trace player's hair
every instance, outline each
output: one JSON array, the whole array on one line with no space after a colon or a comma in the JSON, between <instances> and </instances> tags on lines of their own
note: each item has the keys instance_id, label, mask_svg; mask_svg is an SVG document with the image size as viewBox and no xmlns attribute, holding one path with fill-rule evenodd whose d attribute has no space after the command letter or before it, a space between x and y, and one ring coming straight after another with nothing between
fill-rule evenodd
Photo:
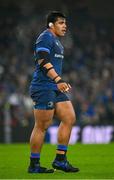
<instances>
[{"instance_id":1,"label":"player's hair","mask_svg":"<svg viewBox=\"0 0 114 180\"><path fill-rule=\"evenodd\" d=\"M46 20L48 21L46 23L48 29L53 23L55 23L56 22L58 18L62 18L66 19L66 16L62 13L58 11L53 11L48 14Z\"/></svg>"}]
</instances>

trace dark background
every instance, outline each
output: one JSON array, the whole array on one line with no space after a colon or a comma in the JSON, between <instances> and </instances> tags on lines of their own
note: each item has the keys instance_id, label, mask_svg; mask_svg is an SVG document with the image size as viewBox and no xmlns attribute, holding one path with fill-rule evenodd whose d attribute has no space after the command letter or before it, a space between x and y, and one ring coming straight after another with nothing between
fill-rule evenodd
<instances>
[{"instance_id":1,"label":"dark background","mask_svg":"<svg viewBox=\"0 0 114 180\"><path fill-rule=\"evenodd\" d=\"M28 92L29 84L31 80L34 69L33 48L35 40L40 32L45 29L45 17L48 12L52 10L58 10L63 12L67 15L68 27L68 31L66 37L62 39L63 44L65 47L65 60L64 65L63 78L71 83L72 87L72 91L70 95L77 115L77 125L81 126L90 125L94 126L97 125L114 125L114 13L113 9L114 5L114 0L105 1L107 0L80 0L76 1L72 0L48 0L50 1L42 0L22 0L18 1L12 0L0 0L0 142L17 141L27 141L33 125L32 103ZM54 118L54 125L58 125L58 120Z\"/></svg>"}]
</instances>

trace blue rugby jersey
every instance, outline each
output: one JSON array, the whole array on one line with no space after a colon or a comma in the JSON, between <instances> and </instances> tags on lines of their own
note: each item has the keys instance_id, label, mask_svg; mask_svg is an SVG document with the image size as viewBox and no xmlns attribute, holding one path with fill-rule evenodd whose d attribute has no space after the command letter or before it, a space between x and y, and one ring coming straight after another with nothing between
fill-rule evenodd
<instances>
[{"instance_id":1,"label":"blue rugby jersey","mask_svg":"<svg viewBox=\"0 0 114 180\"><path fill-rule=\"evenodd\" d=\"M64 49L61 43L58 38L59 37L54 36L48 29L44 31L43 31L37 39L35 45L35 52L34 50L35 59L38 59L38 52L40 51L44 51L48 52L50 57L50 61L52 64L56 72L61 76L62 72L62 66L64 55ZM39 64L37 63L36 62L36 67L34 72L32 81L31 82L30 89L33 90L39 90L48 89L57 90L57 86L55 82L44 73L40 68Z\"/></svg>"}]
</instances>

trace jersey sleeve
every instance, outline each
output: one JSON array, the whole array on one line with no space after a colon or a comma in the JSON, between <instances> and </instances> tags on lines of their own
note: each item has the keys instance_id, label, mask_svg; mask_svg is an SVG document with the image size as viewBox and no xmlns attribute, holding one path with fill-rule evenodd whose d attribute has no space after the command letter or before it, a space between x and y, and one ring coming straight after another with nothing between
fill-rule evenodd
<instances>
[{"instance_id":1,"label":"jersey sleeve","mask_svg":"<svg viewBox=\"0 0 114 180\"><path fill-rule=\"evenodd\" d=\"M44 34L40 36L37 40L35 46L35 52L37 55L39 51L44 51L50 54L51 48L52 48L53 40L51 35L49 34Z\"/></svg>"}]
</instances>

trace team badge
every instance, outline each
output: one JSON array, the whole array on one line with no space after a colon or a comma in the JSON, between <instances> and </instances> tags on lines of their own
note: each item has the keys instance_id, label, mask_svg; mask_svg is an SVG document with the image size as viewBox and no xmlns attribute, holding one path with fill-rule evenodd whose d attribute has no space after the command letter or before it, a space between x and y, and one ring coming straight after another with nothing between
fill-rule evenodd
<instances>
[{"instance_id":1,"label":"team badge","mask_svg":"<svg viewBox=\"0 0 114 180\"><path fill-rule=\"evenodd\" d=\"M48 107L51 108L55 105L54 104L51 100L49 103L48 101Z\"/></svg>"}]
</instances>

